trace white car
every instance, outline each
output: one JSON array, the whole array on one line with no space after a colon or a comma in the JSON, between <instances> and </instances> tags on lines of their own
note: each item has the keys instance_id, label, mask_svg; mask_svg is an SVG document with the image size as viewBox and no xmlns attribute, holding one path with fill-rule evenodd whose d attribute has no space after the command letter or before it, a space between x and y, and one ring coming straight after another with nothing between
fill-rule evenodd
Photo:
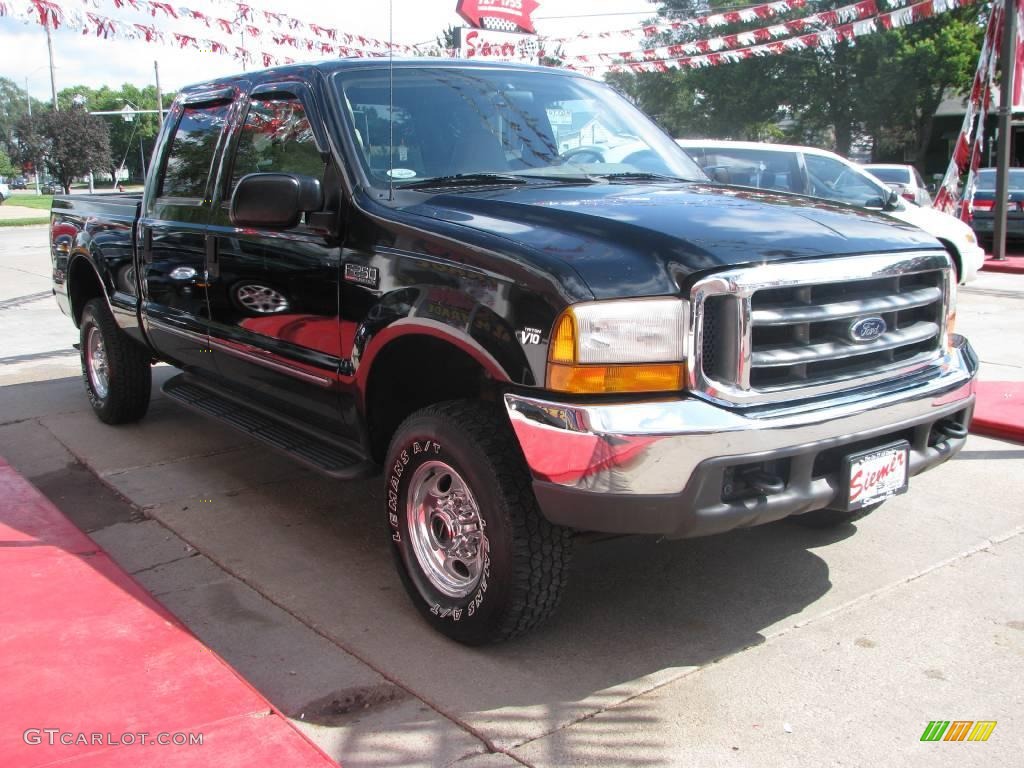
<instances>
[{"instance_id":1,"label":"white car","mask_svg":"<svg viewBox=\"0 0 1024 768\"><path fill-rule=\"evenodd\" d=\"M902 197L923 207L931 207L932 199L919 172L914 166L906 164L875 164L871 163L860 166L873 176L896 190Z\"/></svg>"},{"instance_id":2,"label":"white car","mask_svg":"<svg viewBox=\"0 0 1024 768\"><path fill-rule=\"evenodd\" d=\"M11 194L11 190L7 184L0 181L0 205L9 198Z\"/></svg>"},{"instance_id":3,"label":"white car","mask_svg":"<svg viewBox=\"0 0 1024 768\"><path fill-rule=\"evenodd\" d=\"M700 165L711 178L724 183L792 193L825 199L882 212L926 231L942 243L952 258L961 283L972 281L984 262L985 254L971 228L957 218L931 208L923 208L894 194L890 188L857 165L831 152L804 146L717 140L677 140L678 144Z\"/></svg>"}]
</instances>

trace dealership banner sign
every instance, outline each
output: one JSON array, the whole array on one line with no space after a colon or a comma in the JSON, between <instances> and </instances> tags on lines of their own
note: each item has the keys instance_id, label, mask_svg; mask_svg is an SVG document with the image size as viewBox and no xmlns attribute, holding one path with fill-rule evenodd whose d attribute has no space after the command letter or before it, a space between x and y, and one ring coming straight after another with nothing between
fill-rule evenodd
<instances>
[{"instance_id":1,"label":"dealership banner sign","mask_svg":"<svg viewBox=\"0 0 1024 768\"><path fill-rule=\"evenodd\" d=\"M538 63L539 46L535 35L478 29L464 28L458 28L458 54L461 58L494 61L510 61Z\"/></svg>"},{"instance_id":2,"label":"dealership banner sign","mask_svg":"<svg viewBox=\"0 0 1024 768\"><path fill-rule=\"evenodd\" d=\"M532 14L540 4L535 0L459 0L456 10L459 15L469 23L472 27L506 31L519 31L531 33L536 32L532 19Z\"/></svg>"}]
</instances>

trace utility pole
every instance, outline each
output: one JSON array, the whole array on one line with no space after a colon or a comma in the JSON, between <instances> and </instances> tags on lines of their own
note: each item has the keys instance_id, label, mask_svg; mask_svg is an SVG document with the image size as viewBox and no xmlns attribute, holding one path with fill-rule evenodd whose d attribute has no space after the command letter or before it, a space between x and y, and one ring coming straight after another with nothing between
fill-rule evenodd
<instances>
[{"instance_id":1,"label":"utility pole","mask_svg":"<svg viewBox=\"0 0 1024 768\"><path fill-rule=\"evenodd\" d=\"M32 112L31 97L28 86L29 80L28 75L25 78L25 85L27 108L27 112L29 120L30 126L32 122ZM35 159L32 160L35 184L35 192L38 197L41 193L39 182L39 174L38 161Z\"/></svg>"},{"instance_id":2,"label":"utility pole","mask_svg":"<svg viewBox=\"0 0 1024 768\"><path fill-rule=\"evenodd\" d=\"M46 33L49 61L51 88L53 104L53 108L55 112L59 111L55 78L55 70L51 32L49 24L49 20L45 20L44 27Z\"/></svg>"},{"instance_id":3,"label":"utility pole","mask_svg":"<svg viewBox=\"0 0 1024 768\"><path fill-rule=\"evenodd\" d=\"M1000 55L1000 104L998 114L998 139L993 241L993 259L1000 261L1006 260L1006 220L1008 204L1008 176L1011 157L1012 134L1013 86L1017 52L1017 8L1019 0L1005 0L1003 28L1003 36Z\"/></svg>"},{"instance_id":4,"label":"utility pole","mask_svg":"<svg viewBox=\"0 0 1024 768\"><path fill-rule=\"evenodd\" d=\"M158 123L162 128L163 117L162 94L160 85L158 63L155 59L154 62L154 68L157 100L158 116Z\"/></svg>"}]
</instances>

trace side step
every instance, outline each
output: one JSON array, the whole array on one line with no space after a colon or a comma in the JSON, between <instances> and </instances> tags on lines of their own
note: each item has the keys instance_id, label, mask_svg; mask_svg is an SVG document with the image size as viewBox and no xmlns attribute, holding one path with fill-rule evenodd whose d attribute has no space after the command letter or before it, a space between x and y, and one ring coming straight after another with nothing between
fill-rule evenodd
<instances>
[{"instance_id":1,"label":"side step","mask_svg":"<svg viewBox=\"0 0 1024 768\"><path fill-rule=\"evenodd\" d=\"M355 479L367 477L376 471L375 465L340 445L239 401L210 387L202 385L186 374L180 374L166 381L162 388L164 394L186 408L216 419L266 444L319 471L339 479Z\"/></svg>"}]
</instances>

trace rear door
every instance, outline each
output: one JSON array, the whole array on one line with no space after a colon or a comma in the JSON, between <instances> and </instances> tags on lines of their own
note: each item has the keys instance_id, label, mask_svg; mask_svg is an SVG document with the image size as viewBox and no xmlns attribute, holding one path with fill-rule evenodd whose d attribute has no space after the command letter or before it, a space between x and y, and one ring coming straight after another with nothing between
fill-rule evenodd
<instances>
[{"instance_id":1,"label":"rear door","mask_svg":"<svg viewBox=\"0 0 1024 768\"><path fill-rule=\"evenodd\" d=\"M323 218L338 215L340 183L330 164L325 133L310 90L304 83L292 82L261 85L253 89L224 161L209 230L212 250L210 284L211 340L219 371L226 379L272 401L272 407L340 433L337 385L341 356L339 325L339 285L340 245ZM326 213L319 214L319 221L303 221L289 230L239 228L230 223L230 198L242 176L260 172L294 173L315 178L322 183Z\"/></svg>"},{"instance_id":2,"label":"rear door","mask_svg":"<svg viewBox=\"0 0 1024 768\"><path fill-rule=\"evenodd\" d=\"M209 348L209 305L207 293L207 273L206 230L211 210L211 179L229 124L234 92L230 89L197 95L178 105L169 117L175 124L166 141L161 166L153 174L138 228L145 327L154 346L181 368L214 370L214 363Z\"/></svg>"}]
</instances>

